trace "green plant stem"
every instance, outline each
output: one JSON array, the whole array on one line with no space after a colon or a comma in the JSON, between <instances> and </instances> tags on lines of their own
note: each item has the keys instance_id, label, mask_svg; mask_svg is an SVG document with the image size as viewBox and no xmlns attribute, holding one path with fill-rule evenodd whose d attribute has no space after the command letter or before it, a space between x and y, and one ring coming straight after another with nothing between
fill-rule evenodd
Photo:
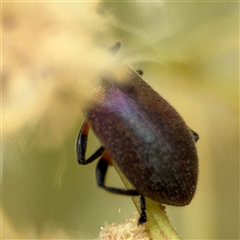
<instances>
[{"instance_id":1,"label":"green plant stem","mask_svg":"<svg viewBox=\"0 0 240 240\"><path fill-rule=\"evenodd\" d=\"M147 226L146 226L149 231L151 240L164 240L169 239L167 240L173 239L180 240L180 239L175 230L170 223L170 222L166 214L165 207L161 204L154 201L148 198L146 198L146 209L148 222L147 220ZM120 170L117 165L113 162L113 164L124 184L127 189L133 189L132 185L129 182ZM137 208L138 212L140 212L140 208L139 197L132 197L133 202Z\"/></svg>"}]
</instances>

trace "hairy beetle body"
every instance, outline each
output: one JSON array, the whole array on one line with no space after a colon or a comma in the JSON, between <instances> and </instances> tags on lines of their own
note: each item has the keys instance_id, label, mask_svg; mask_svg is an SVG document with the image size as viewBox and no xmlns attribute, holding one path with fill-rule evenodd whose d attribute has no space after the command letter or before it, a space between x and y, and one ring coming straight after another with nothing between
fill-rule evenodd
<instances>
[{"instance_id":1,"label":"hairy beetle body","mask_svg":"<svg viewBox=\"0 0 240 240\"><path fill-rule=\"evenodd\" d=\"M114 80L114 75L110 80L103 78L101 89L96 97L96 101L90 104L86 112L86 119L96 135L124 174L140 194L162 203L179 206L188 204L191 200L194 194L197 183L198 171L198 164L197 155L193 133L186 125L183 120L173 107L148 85L144 82L140 76L131 69L126 66L128 72L127 77L130 79L122 84Z\"/></svg>"},{"instance_id":2,"label":"hairy beetle body","mask_svg":"<svg viewBox=\"0 0 240 240\"><path fill-rule=\"evenodd\" d=\"M146 209L144 196L148 197L158 202L170 205L179 206L187 205L192 199L196 189L198 174L198 158L195 143L198 139L198 135L193 130L189 129L181 117L173 107L144 81L140 76L142 71L135 72L130 67L120 64L110 71L103 77L99 88L94 99L89 102L85 108L84 112L86 118L82 126L78 135L76 147L78 160L79 164L87 165L100 157L99 161L96 168L96 177L98 185L109 192L126 195L135 196L140 195L140 208L141 210L138 225L147 221ZM111 164L112 158L135 189L122 189L111 187L105 185L105 179L108 167ZM85 157L89 128L91 127L103 145L91 156L87 160ZM117 43L110 50L111 53L115 53L119 48L121 44Z\"/></svg>"}]
</instances>

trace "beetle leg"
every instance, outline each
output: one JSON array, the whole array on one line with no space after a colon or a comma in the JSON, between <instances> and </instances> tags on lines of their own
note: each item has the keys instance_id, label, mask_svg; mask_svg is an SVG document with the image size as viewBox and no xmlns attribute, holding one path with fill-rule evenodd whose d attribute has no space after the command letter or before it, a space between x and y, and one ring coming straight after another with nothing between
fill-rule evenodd
<instances>
[{"instance_id":1,"label":"beetle leg","mask_svg":"<svg viewBox=\"0 0 240 240\"><path fill-rule=\"evenodd\" d=\"M105 179L108 167L110 165L111 159L110 155L105 151L102 156L97 165L96 170L96 178L98 186L104 189L109 192L118 194L132 196L136 196L141 195L135 190L130 190L122 189L111 187L106 186L105 183Z\"/></svg>"},{"instance_id":2,"label":"beetle leg","mask_svg":"<svg viewBox=\"0 0 240 240\"><path fill-rule=\"evenodd\" d=\"M141 208L140 216L138 220L138 225L140 225L146 222L147 220L147 216L145 211L146 209L145 199L144 196L140 195L140 210Z\"/></svg>"},{"instance_id":3,"label":"beetle leg","mask_svg":"<svg viewBox=\"0 0 240 240\"><path fill-rule=\"evenodd\" d=\"M199 135L195 132L192 130L190 131L192 132L195 142L197 142L199 138Z\"/></svg>"},{"instance_id":4,"label":"beetle leg","mask_svg":"<svg viewBox=\"0 0 240 240\"><path fill-rule=\"evenodd\" d=\"M136 196L140 195L140 211L141 210L139 219L138 220L138 225L140 225L146 222L147 220L147 216L145 211L146 209L145 199L144 196L141 195L135 190L129 190L116 188L105 186L105 179L108 167L110 163L109 162L111 159L110 155L105 151L98 163L96 169L96 177L98 186L101 187L107 191L118 194L132 196Z\"/></svg>"},{"instance_id":5,"label":"beetle leg","mask_svg":"<svg viewBox=\"0 0 240 240\"><path fill-rule=\"evenodd\" d=\"M87 159L85 159L85 155L87 146L88 135L89 131L89 125L86 120L84 122L80 130L77 138L76 149L77 153L78 163L84 165L88 164L92 162L102 155L102 154L104 151L104 147L101 146L94 154Z\"/></svg>"}]
</instances>

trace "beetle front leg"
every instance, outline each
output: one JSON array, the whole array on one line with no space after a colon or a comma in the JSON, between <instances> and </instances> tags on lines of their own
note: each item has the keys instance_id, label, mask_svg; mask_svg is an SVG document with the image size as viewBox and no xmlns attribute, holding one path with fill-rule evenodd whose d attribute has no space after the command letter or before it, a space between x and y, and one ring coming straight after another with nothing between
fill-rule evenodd
<instances>
[{"instance_id":1,"label":"beetle front leg","mask_svg":"<svg viewBox=\"0 0 240 240\"><path fill-rule=\"evenodd\" d=\"M88 164L92 162L102 155L104 151L104 147L101 146L92 156L87 159L85 159L86 150L87 146L88 135L90 126L89 125L87 121L84 121L84 122L80 130L77 138L76 147L78 162L80 164L84 165Z\"/></svg>"}]
</instances>

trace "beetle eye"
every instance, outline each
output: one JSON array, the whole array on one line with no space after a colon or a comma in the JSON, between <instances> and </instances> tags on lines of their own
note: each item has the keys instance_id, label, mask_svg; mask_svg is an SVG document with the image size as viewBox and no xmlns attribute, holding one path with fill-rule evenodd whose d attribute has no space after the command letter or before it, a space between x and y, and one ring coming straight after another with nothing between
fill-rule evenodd
<instances>
[{"instance_id":1,"label":"beetle eye","mask_svg":"<svg viewBox=\"0 0 240 240\"><path fill-rule=\"evenodd\" d=\"M143 71L140 69L136 70L136 71L141 77L143 75Z\"/></svg>"}]
</instances>

